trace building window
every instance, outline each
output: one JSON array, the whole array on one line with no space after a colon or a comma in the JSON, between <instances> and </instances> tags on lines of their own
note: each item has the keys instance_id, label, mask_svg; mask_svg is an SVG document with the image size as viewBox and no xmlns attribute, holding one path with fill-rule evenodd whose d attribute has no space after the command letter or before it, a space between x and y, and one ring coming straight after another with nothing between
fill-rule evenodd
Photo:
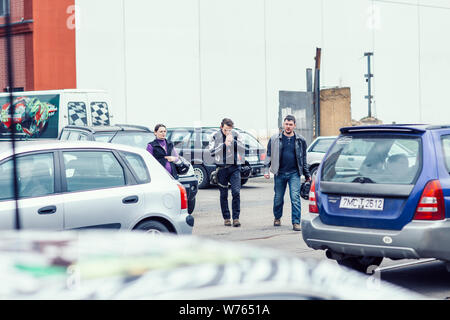
<instances>
[{"instance_id":1,"label":"building window","mask_svg":"<svg viewBox=\"0 0 450 320\"><path fill-rule=\"evenodd\" d=\"M9 14L10 12L9 7L10 9L10 0L0 0L0 16L5 16Z\"/></svg>"}]
</instances>

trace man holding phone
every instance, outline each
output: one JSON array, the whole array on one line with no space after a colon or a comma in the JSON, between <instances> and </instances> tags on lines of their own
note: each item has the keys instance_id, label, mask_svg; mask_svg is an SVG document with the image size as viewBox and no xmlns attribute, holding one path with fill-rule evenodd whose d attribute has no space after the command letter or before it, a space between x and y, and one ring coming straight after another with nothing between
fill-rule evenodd
<instances>
[{"instance_id":1,"label":"man holding phone","mask_svg":"<svg viewBox=\"0 0 450 320\"><path fill-rule=\"evenodd\" d=\"M240 195L241 179L240 170L241 166L244 162L245 148L240 135L236 130L233 130L234 124L232 120L228 118L224 118L221 123L220 129L211 136L208 149L210 154L213 158L218 170L217 176L220 194L220 204L225 226L241 227L239 219L240 213ZM231 217L228 202L228 184L231 184L232 204L232 213L233 223L231 224Z\"/></svg>"}]
</instances>

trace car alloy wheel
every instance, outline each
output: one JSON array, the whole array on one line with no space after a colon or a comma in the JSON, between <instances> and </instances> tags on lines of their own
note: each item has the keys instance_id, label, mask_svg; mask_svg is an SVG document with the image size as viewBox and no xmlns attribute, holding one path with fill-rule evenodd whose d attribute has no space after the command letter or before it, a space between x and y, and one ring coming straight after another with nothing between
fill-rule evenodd
<instances>
[{"instance_id":1,"label":"car alloy wheel","mask_svg":"<svg viewBox=\"0 0 450 320\"><path fill-rule=\"evenodd\" d=\"M194 169L194 173L198 181L198 188L201 189L207 188L210 184L209 177L209 175L207 171L203 165L194 165L193 168Z\"/></svg>"},{"instance_id":2,"label":"car alloy wheel","mask_svg":"<svg viewBox=\"0 0 450 320\"><path fill-rule=\"evenodd\" d=\"M199 185L203 183L204 176L203 172L200 168L196 167L195 169L194 167L194 172L196 177L198 181L198 183Z\"/></svg>"}]
</instances>

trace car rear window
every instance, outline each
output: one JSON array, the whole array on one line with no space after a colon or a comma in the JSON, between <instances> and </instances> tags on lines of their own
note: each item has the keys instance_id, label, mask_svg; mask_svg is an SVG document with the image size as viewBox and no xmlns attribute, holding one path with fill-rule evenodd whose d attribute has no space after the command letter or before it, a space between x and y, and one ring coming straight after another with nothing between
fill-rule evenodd
<instances>
[{"instance_id":1,"label":"car rear window","mask_svg":"<svg viewBox=\"0 0 450 320\"><path fill-rule=\"evenodd\" d=\"M339 137L329 153L327 158L324 162L321 179L329 182L396 184L413 184L420 172L422 155L420 138L407 136L379 135L350 136L349 135Z\"/></svg>"},{"instance_id":2,"label":"car rear window","mask_svg":"<svg viewBox=\"0 0 450 320\"><path fill-rule=\"evenodd\" d=\"M447 170L450 174L450 135L445 135L441 137L442 141L442 145L444 154L444 158Z\"/></svg>"},{"instance_id":3,"label":"car rear window","mask_svg":"<svg viewBox=\"0 0 450 320\"><path fill-rule=\"evenodd\" d=\"M114 135L113 131L108 133L97 133L94 135L95 141L104 142L109 142L110 140Z\"/></svg>"},{"instance_id":4,"label":"car rear window","mask_svg":"<svg viewBox=\"0 0 450 320\"><path fill-rule=\"evenodd\" d=\"M241 131L239 132L242 138L244 143L248 148L253 149L264 149L264 148L258 141L258 140L249 134Z\"/></svg>"},{"instance_id":5,"label":"car rear window","mask_svg":"<svg viewBox=\"0 0 450 320\"><path fill-rule=\"evenodd\" d=\"M119 132L111 141L111 143L126 145L135 147L143 149L146 149L148 144L151 142L155 139L155 135L153 133L149 132Z\"/></svg>"}]
</instances>

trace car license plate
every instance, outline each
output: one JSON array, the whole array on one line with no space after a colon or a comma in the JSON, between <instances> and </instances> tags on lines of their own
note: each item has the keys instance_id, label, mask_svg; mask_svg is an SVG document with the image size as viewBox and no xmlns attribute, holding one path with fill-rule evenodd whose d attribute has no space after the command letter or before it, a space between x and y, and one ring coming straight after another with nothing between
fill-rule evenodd
<instances>
[{"instance_id":1,"label":"car license plate","mask_svg":"<svg viewBox=\"0 0 450 320\"><path fill-rule=\"evenodd\" d=\"M258 156L247 156L246 159L247 161L252 162L258 162L259 158L258 160Z\"/></svg>"},{"instance_id":2,"label":"car license plate","mask_svg":"<svg viewBox=\"0 0 450 320\"><path fill-rule=\"evenodd\" d=\"M374 198L352 197L341 197L340 203L339 207L342 208L351 209L374 210L382 211L384 207L384 199L382 198Z\"/></svg>"}]
</instances>

